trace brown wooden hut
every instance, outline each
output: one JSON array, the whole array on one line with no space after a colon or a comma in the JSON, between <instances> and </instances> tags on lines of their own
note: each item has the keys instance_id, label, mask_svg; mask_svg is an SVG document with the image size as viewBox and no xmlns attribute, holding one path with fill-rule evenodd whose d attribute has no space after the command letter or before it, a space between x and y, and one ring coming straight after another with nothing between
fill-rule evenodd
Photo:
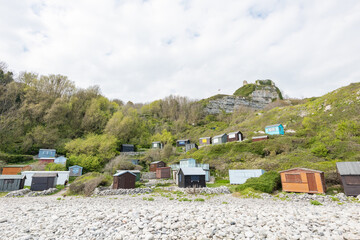
<instances>
[{"instance_id":1,"label":"brown wooden hut","mask_svg":"<svg viewBox=\"0 0 360 240\"><path fill-rule=\"evenodd\" d=\"M136 176L137 175L129 171L121 171L123 172L119 172L113 175L113 189L130 189L135 188Z\"/></svg>"},{"instance_id":2,"label":"brown wooden hut","mask_svg":"<svg viewBox=\"0 0 360 240\"><path fill-rule=\"evenodd\" d=\"M270 138L266 135L264 136L260 136L252 137L252 142L253 142L261 141L266 140Z\"/></svg>"},{"instance_id":3,"label":"brown wooden hut","mask_svg":"<svg viewBox=\"0 0 360 240\"><path fill-rule=\"evenodd\" d=\"M162 161L154 161L156 162L151 162L150 164L149 171L152 172L156 172L156 169L159 168L166 167L166 163Z\"/></svg>"},{"instance_id":4,"label":"brown wooden hut","mask_svg":"<svg viewBox=\"0 0 360 240\"><path fill-rule=\"evenodd\" d=\"M281 178L282 187L283 191L288 192L316 193L325 193L326 189L325 183L324 172L320 171L303 168L296 168L287 170L280 172Z\"/></svg>"},{"instance_id":5,"label":"brown wooden hut","mask_svg":"<svg viewBox=\"0 0 360 240\"><path fill-rule=\"evenodd\" d=\"M336 163L337 167L337 170L342 184L344 189L344 193L348 196L356 196L360 195L360 162L338 162Z\"/></svg>"},{"instance_id":6,"label":"brown wooden hut","mask_svg":"<svg viewBox=\"0 0 360 240\"><path fill-rule=\"evenodd\" d=\"M156 171L156 178L158 179L167 178L171 178L171 167L160 167L162 168L157 168Z\"/></svg>"},{"instance_id":7,"label":"brown wooden hut","mask_svg":"<svg viewBox=\"0 0 360 240\"><path fill-rule=\"evenodd\" d=\"M243 141L243 134L239 131L235 132L233 132L228 134L227 139L228 142Z\"/></svg>"},{"instance_id":8,"label":"brown wooden hut","mask_svg":"<svg viewBox=\"0 0 360 240\"><path fill-rule=\"evenodd\" d=\"M2 175L16 175L22 172L22 171L26 171L31 170L31 167L28 165L6 165L8 166L4 166L2 170Z\"/></svg>"}]
</instances>

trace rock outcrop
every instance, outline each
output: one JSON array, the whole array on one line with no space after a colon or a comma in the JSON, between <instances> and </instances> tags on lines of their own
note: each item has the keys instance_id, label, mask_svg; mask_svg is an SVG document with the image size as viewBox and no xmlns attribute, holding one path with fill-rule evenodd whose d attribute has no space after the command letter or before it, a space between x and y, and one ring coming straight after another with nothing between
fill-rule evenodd
<instances>
[{"instance_id":1,"label":"rock outcrop","mask_svg":"<svg viewBox=\"0 0 360 240\"><path fill-rule=\"evenodd\" d=\"M209 101L205 108L205 112L209 114L217 114L223 112L230 113L240 107L247 107L255 110L259 110L263 109L270 103L277 99L282 99L281 93L280 91L271 80L257 80L255 84L250 84L244 83L244 86L236 91L233 96L227 96Z\"/></svg>"}]
</instances>

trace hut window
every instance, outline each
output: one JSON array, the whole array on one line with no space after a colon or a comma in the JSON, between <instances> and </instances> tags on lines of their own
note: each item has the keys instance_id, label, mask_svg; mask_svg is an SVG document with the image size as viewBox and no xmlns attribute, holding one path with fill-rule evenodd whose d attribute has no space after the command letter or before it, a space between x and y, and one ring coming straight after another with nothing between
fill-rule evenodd
<instances>
[{"instance_id":1,"label":"hut window","mask_svg":"<svg viewBox=\"0 0 360 240\"><path fill-rule=\"evenodd\" d=\"M351 185L360 185L360 176L344 176L344 177L346 184Z\"/></svg>"},{"instance_id":2,"label":"hut window","mask_svg":"<svg viewBox=\"0 0 360 240\"><path fill-rule=\"evenodd\" d=\"M191 181L200 181L200 177L198 176L194 176L196 175L192 176L191 177Z\"/></svg>"},{"instance_id":3,"label":"hut window","mask_svg":"<svg viewBox=\"0 0 360 240\"><path fill-rule=\"evenodd\" d=\"M285 174L286 180L286 182L291 183L301 183L302 181L301 182L301 178L300 174Z\"/></svg>"},{"instance_id":4,"label":"hut window","mask_svg":"<svg viewBox=\"0 0 360 240\"><path fill-rule=\"evenodd\" d=\"M14 183L14 179L8 179L4 181L6 185L7 184L13 184Z\"/></svg>"}]
</instances>

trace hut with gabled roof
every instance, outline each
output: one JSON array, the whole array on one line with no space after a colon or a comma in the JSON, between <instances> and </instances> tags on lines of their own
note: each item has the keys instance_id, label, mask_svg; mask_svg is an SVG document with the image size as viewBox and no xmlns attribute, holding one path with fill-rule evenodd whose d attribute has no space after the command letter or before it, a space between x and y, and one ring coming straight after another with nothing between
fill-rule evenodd
<instances>
[{"instance_id":1,"label":"hut with gabled roof","mask_svg":"<svg viewBox=\"0 0 360 240\"><path fill-rule=\"evenodd\" d=\"M338 162L336 163L337 169L337 171L343 187L344 189L344 193L348 196L356 196L360 195L360 162Z\"/></svg>"}]
</instances>

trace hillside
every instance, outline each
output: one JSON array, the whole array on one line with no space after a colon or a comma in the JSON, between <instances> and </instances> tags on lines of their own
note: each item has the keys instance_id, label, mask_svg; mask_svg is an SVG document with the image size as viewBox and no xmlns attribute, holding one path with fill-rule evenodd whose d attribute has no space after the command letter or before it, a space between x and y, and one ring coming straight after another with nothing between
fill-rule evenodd
<instances>
[{"instance_id":1,"label":"hillside","mask_svg":"<svg viewBox=\"0 0 360 240\"><path fill-rule=\"evenodd\" d=\"M233 112L221 111L217 114L209 114L206 110L206 101L194 101L185 97L171 96L146 104L124 103L118 99L110 100L102 96L98 87L90 87L86 89L77 88L66 76L58 75L41 76L37 74L24 72L17 79L13 79L13 74L5 69L0 69L0 164L14 164L31 160L31 155L37 154L39 148L55 148L58 154L66 155L69 159L68 164L77 164L84 167L84 172L95 171L102 171L119 167L118 162L111 161L119 154L121 144L134 144L138 150L147 152L140 160L145 171L148 163L155 160L163 160L169 163L176 163L179 159L192 157L201 162L210 163L214 175L225 176L228 168L263 168L267 170L281 170L292 167L308 167L325 171L329 180L336 183L335 173L335 161L360 161L360 121L358 113L360 112L360 83L356 83L340 88L321 97L300 100L292 99L281 100L281 95L277 93L277 88L271 81L256 82L255 90L251 84L246 84L235 92L236 97L252 100L254 93L270 86L277 95L260 110L244 106L236 108ZM196 143L200 137L209 136L240 130L247 139L261 134L265 126L282 122L287 132L285 136L273 137L266 141L253 143L248 140L240 143L231 143L215 146L209 146L184 154L181 149L175 147L175 140L187 138ZM152 141L161 141L166 145L162 151L149 150ZM213 96L209 101L231 96Z\"/></svg>"}]
</instances>

